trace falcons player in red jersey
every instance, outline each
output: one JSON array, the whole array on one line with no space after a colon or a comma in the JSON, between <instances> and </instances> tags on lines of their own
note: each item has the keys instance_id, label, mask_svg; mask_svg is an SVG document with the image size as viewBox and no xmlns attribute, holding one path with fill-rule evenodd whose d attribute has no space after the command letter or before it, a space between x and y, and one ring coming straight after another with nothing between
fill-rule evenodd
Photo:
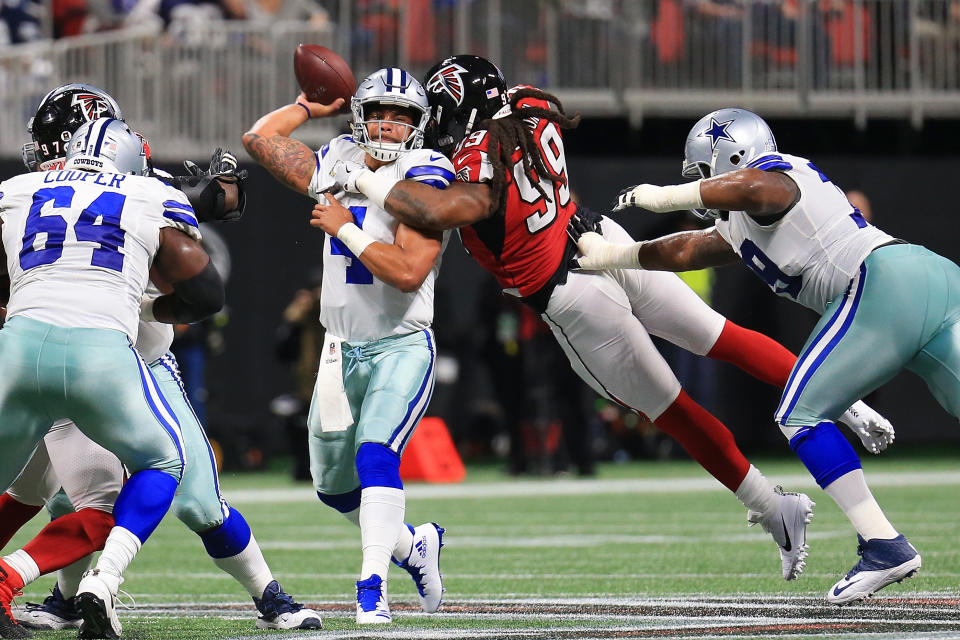
<instances>
[{"instance_id":1,"label":"falcons player in red jersey","mask_svg":"<svg viewBox=\"0 0 960 640\"><path fill-rule=\"evenodd\" d=\"M577 250L566 234L566 225L575 214L609 238L627 239L629 235L615 223L571 202L561 129L576 127L580 116L567 117L556 98L530 86L508 90L498 67L481 57L462 55L445 59L429 70L424 81L436 128L436 147L451 156L459 180L438 195L409 180L399 181L346 163L334 167L335 178L347 191L360 191L409 226L433 229L459 228L464 246L481 265L496 276L505 293L517 296L537 310L552 330L577 373L598 393L652 420L749 508L748 519L773 535L781 551L783 578L791 581L803 571L806 554L805 532L815 506L805 494L785 493L776 488L740 453L728 428L688 396L649 338L655 334L695 353L731 362L762 380L784 387L796 357L775 341L730 322L709 307L675 275L662 272L615 270L599 272L568 271L567 264ZM859 404L861 438L866 446L886 444L883 418Z\"/></svg>"}]
</instances>

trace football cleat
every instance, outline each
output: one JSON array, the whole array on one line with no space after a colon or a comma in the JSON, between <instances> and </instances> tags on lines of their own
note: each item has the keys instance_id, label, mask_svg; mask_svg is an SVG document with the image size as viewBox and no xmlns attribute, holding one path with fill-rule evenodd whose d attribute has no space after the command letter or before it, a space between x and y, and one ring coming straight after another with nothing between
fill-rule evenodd
<instances>
[{"instance_id":1,"label":"football cleat","mask_svg":"<svg viewBox=\"0 0 960 640\"><path fill-rule=\"evenodd\" d=\"M827 594L827 601L834 604L841 605L867 598L877 591L891 584L913 576L921 568L921 556L902 534L893 539L873 539L866 541L858 535L859 544L857 553L862 557L846 576L835 584Z\"/></svg>"},{"instance_id":2,"label":"football cleat","mask_svg":"<svg viewBox=\"0 0 960 640\"><path fill-rule=\"evenodd\" d=\"M445 590L443 586L439 563L440 552L443 546L442 539L445 529L434 523L427 523L414 528L410 528L413 535L413 542L407 558L402 561L393 560L395 564L409 573L413 579L419 593L422 610L427 613L433 613L437 611L442 601L442 595Z\"/></svg>"},{"instance_id":3,"label":"football cleat","mask_svg":"<svg viewBox=\"0 0 960 640\"><path fill-rule=\"evenodd\" d=\"M19 588L11 586L10 581L11 573L20 576L5 562L0 559L0 638L30 638L34 635L17 622L12 613L11 606L13 598L22 594Z\"/></svg>"},{"instance_id":4,"label":"football cleat","mask_svg":"<svg viewBox=\"0 0 960 640\"><path fill-rule=\"evenodd\" d=\"M874 454L878 454L888 448L893 442L895 438L895 432L891 422L862 401L857 401L842 414L838 421L847 426L859 437L865 449Z\"/></svg>"},{"instance_id":5,"label":"football cleat","mask_svg":"<svg viewBox=\"0 0 960 640\"><path fill-rule=\"evenodd\" d=\"M392 619L387 600L387 582L378 575L373 573L368 579L356 582L357 596L356 623L361 625L370 624L382 624L391 623Z\"/></svg>"},{"instance_id":6,"label":"football cleat","mask_svg":"<svg viewBox=\"0 0 960 640\"><path fill-rule=\"evenodd\" d=\"M322 629L322 621L319 613L311 609L305 608L302 604L295 602L289 594L285 593L277 581L273 580L266 587L260 599L254 598L255 606L260 613L256 623L257 629Z\"/></svg>"},{"instance_id":7,"label":"football cleat","mask_svg":"<svg viewBox=\"0 0 960 640\"><path fill-rule=\"evenodd\" d=\"M24 611L17 615L18 622L25 627L33 629L46 630L60 630L80 627L82 619L72 599L65 599L56 583L52 593L44 599L42 604L27 603Z\"/></svg>"},{"instance_id":8,"label":"football cleat","mask_svg":"<svg viewBox=\"0 0 960 640\"><path fill-rule=\"evenodd\" d=\"M83 620L79 630L78 638L82 640L89 639L105 639L116 640L121 637L122 627L116 612L116 601L119 584L123 581L123 577L98 569L85 571L80 582L75 602Z\"/></svg>"},{"instance_id":9,"label":"football cleat","mask_svg":"<svg viewBox=\"0 0 960 640\"><path fill-rule=\"evenodd\" d=\"M812 518L815 503L804 493L785 492L778 486L774 489L780 497L780 502L776 509L765 519L760 512L748 511L748 525L758 524L773 537L779 548L782 562L782 575L785 580L794 580L802 573L808 553L808 546L806 542L806 529Z\"/></svg>"}]
</instances>

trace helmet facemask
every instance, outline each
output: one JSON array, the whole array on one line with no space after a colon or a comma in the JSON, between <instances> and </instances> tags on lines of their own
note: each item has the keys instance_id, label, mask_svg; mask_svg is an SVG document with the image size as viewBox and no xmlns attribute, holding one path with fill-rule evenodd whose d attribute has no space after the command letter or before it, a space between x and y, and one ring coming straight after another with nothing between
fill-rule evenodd
<instances>
[{"instance_id":1,"label":"helmet facemask","mask_svg":"<svg viewBox=\"0 0 960 640\"><path fill-rule=\"evenodd\" d=\"M412 75L399 68L385 68L375 72L363 80L351 101L353 139L370 157L383 162L393 162L402 154L422 147L426 128L429 121L429 109L423 87ZM399 141L384 140L381 133L377 140L371 137L370 130L381 131L385 123L404 132ZM385 110L399 112L409 117L411 122L370 117L374 112Z\"/></svg>"}]
</instances>

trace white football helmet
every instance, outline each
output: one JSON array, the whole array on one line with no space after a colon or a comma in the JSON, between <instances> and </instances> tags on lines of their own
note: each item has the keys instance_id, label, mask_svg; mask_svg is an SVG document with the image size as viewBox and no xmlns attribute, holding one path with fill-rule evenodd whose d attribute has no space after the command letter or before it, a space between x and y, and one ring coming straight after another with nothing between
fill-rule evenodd
<instances>
[{"instance_id":1,"label":"white football helmet","mask_svg":"<svg viewBox=\"0 0 960 640\"><path fill-rule=\"evenodd\" d=\"M148 168L146 153L142 140L125 122L111 118L101 118L81 125L73 134L68 144L64 169L82 169L102 173L146 175Z\"/></svg>"},{"instance_id":2,"label":"white football helmet","mask_svg":"<svg viewBox=\"0 0 960 640\"><path fill-rule=\"evenodd\" d=\"M694 125L686 139L682 175L690 179L707 178L745 167L760 156L777 151L776 141L767 123L757 115L744 109L734 108L725 108L707 114ZM718 218L719 212L714 209L692 211L696 215L703 218Z\"/></svg>"},{"instance_id":3,"label":"white football helmet","mask_svg":"<svg viewBox=\"0 0 960 640\"><path fill-rule=\"evenodd\" d=\"M399 68L384 68L375 72L363 80L351 100L352 122L353 136L356 143L375 159L387 162L395 160L403 153L422 147L425 129L429 120L430 111L423 87L413 75ZM410 125L393 121L386 121L397 126L408 128L408 132L403 142L390 142L370 139L367 127L369 123L385 121L368 119L366 113L372 105L391 105L411 110L414 123Z\"/></svg>"}]
</instances>

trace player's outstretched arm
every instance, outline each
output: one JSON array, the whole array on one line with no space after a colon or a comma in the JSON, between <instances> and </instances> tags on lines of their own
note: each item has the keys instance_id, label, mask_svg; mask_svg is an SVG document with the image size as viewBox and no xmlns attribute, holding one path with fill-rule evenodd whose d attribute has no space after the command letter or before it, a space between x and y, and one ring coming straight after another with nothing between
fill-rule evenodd
<instances>
[{"instance_id":1,"label":"player's outstretched arm","mask_svg":"<svg viewBox=\"0 0 960 640\"><path fill-rule=\"evenodd\" d=\"M223 281L200 243L178 229L167 227L160 232L160 246L151 269L151 278L164 291L172 287L172 292L151 300L145 299L141 307L141 319L169 323L191 323L200 321L216 313L223 307L225 296Z\"/></svg>"},{"instance_id":2,"label":"player's outstretched arm","mask_svg":"<svg viewBox=\"0 0 960 640\"><path fill-rule=\"evenodd\" d=\"M242 138L243 146L252 158L267 169L278 181L293 190L306 195L316 164L315 154L308 146L289 137L294 130L311 118L324 117L335 114L343 104L343 99L339 98L329 105L308 102L302 92L296 102L277 109L261 117Z\"/></svg>"},{"instance_id":3,"label":"player's outstretched arm","mask_svg":"<svg viewBox=\"0 0 960 640\"><path fill-rule=\"evenodd\" d=\"M483 183L454 182L442 190L411 180L404 180L397 183L388 193L383 208L404 224L417 228L439 230L446 230L463 227L490 217L496 205L493 200L491 187ZM357 185L363 188L359 180Z\"/></svg>"},{"instance_id":4,"label":"player's outstretched arm","mask_svg":"<svg viewBox=\"0 0 960 640\"><path fill-rule=\"evenodd\" d=\"M629 207L639 207L655 212L665 212L707 208L725 211L744 211L754 217L763 217L781 214L792 206L799 197L799 189L792 179L782 173L773 171L769 172L756 169L742 169L711 178L678 185L661 186L646 184L629 187L620 192L613 211L619 211Z\"/></svg>"},{"instance_id":5,"label":"player's outstretched arm","mask_svg":"<svg viewBox=\"0 0 960 640\"><path fill-rule=\"evenodd\" d=\"M415 229L403 224L398 226L394 243L390 244L376 241L355 224L352 214L327 192L326 202L315 205L310 223L337 238L367 267L376 278L406 293L418 290L432 269L442 247L442 232Z\"/></svg>"},{"instance_id":6,"label":"player's outstretched arm","mask_svg":"<svg viewBox=\"0 0 960 640\"><path fill-rule=\"evenodd\" d=\"M628 268L669 271L688 271L729 264L739 259L731 247L715 229L680 232L652 240L626 244L610 243L596 232L586 232L583 227L576 227L572 219L569 231L576 241L581 255L573 261L572 267L587 270L598 270Z\"/></svg>"}]
</instances>

